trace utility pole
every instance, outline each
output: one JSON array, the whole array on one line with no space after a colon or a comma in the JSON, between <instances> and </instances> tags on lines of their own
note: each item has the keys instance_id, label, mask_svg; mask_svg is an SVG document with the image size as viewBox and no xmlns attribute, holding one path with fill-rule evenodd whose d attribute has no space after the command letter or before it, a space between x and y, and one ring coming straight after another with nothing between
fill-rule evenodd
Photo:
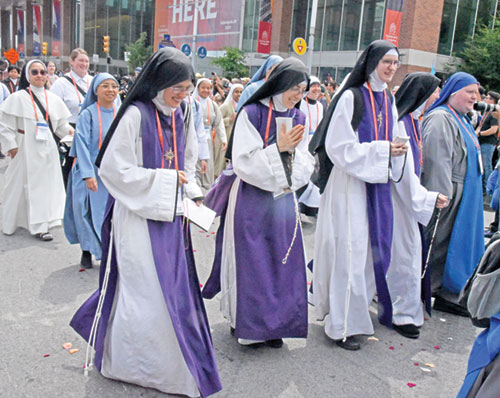
<instances>
[{"instance_id":1,"label":"utility pole","mask_svg":"<svg viewBox=\"0 0 500 398\"><path fill-rule=\"evenodd\" d=\"M196 45L197 47L197 40L198 18L198 14L197 7L198 3L197 0L195 0L194 3L194 14L193 27L192 48L192 67L194 72L196 72L197 50Z\"/></svg>"},{"instance_id":2,"label":"utility pole","mask_svg":"<svg viewBox=\"0 0 500 398\"><path fill-rule=\"evenodd\" d=\"M318 4L318 0L313 0L312 7L310 26L309 35L308 45L307 64L308 73L311 74L312 65L312 61L314 45L314 41L316 22Z\"/></svg>"},{"instance_id":3,"label":"utility pole","mask_svg":"<svg viewBox=\"0 0 500 398\"><path fill-rule=\"evenodd\" d=\"M79 42L78 46L83 49L84 48L85 30L85 0L80 0L79 19Z\"/></svg>"}]
</instances>

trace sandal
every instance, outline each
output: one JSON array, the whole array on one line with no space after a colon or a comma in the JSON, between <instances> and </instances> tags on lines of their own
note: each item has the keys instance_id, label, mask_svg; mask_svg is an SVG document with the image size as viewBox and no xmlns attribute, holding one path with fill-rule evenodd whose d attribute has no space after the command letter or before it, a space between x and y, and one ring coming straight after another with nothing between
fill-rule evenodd
<instances>
[{"instance_id":1,"label":"sandal","mask_svg":"<svg viewBox=\"0 0 500 398\"><path fill-rule=\"evenodd\" d=\"M52 241L53 239L53 237L51 233L49 232L44 232L46 233L41 233L37 234L37 236L40 240L45 241Z\"/></svg>"}]
</instances>

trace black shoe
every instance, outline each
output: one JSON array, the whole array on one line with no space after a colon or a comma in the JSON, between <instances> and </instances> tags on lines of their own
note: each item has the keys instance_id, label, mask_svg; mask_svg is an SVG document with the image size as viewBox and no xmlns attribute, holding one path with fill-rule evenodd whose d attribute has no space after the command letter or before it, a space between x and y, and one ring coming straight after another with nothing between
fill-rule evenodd
<instances>
[{"instance_id":1,"label":"black shoe","mask_svg":"<svg viewBox=\"0 0 500 398\"><path fill-rule=\"evenodd\" d=\"M464 317L470 317L469 311L463 307L459 305L446 300L438 296L437 296L434 303L433 308L435 310L453 314Z\"/></svg>"},{"instance_id":2,"label":"black shoe","mask_svg":"<svg viewBox=\"0 0 500 398\"><path fill-rule=\"evenodd\" d=\"M233 337L235 334L235 328L231 327L230 328L230 333Z\"/></svg>"},{"instance_id":3,"label":"black shoe","mask_svg":"<svg viewBox=\"0 0 500 398\"><path fill-rule=\"evenodd\" d=\"M265 345L272 348L281 348L283 345L283 340L281 339L272 339L274 340L269 340L265 342Z\"/></svg>"},{"instance_id":4,"label":"black shoe","mask_svg":"<svg viewBox=\"0 0 500 398\"><path fill-rule=\"evenodd\" d=\"M357 340L356 336L350 336L345 339L345 341L342 339L339 340L335 340L335 343L340 347L347 350L354 351L358 350L361 348L360 344Z\"/></svg>"},{"instance_id":5,"label":"black shoe","mask_svg":"<svg viewBox=\"0 0 500 398\"><path fill-rule=\"evenodd\" d=\"M88 251L82 251L81 262L80 264L82 268L89 269L93 268L92 260L92 256L90 252Z\"/></svg>"},{"instance_id":6,"label":"black shoe","mask_svg":"<svg viewBox=\"0 0 500 398\"><path fill-rule=\"evenodd\" d=\"M0 159L4 159L6 157L1 151L0 154Z\"/></svg>"},{"instance_id":7,"label":"black shoe","mask_svg":"<svg viewBox=\"0 0 500 398\"><path fill-rule=\"evenodd\" d=\"M416 325L412 324L408 324L400 325L393 324L393 326L396 332L407 338L413 339L417 339L418 338L420 333Z\"/></svg>"}]
</instances>

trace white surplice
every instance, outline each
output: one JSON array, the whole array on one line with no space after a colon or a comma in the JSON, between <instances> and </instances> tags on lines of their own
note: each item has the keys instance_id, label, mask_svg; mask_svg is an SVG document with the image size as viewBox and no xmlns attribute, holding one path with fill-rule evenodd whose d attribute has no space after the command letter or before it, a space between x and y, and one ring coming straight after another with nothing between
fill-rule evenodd
<instances>
[{"instance_id":1,"label":"white surplice","mask_svg":"<svg viewBox=\"0 0 500 398\"><path fill-rule=\"evenodd\" d=\"M282 193L284 189L289 188L284 167L276 144L272 144L264 148L264 142L261 135L250 121L244 108L242 109L236 121L232 154L232 163L237 177L231 188L225 221L221 265L221 311L234 329L236 321L236 304L237 300L235 247L234 242L234 218L238 189L242 181L266 191L273 192L277 194ZM292 190L299 188L309 181L314 168L314 159L308 151L308 139L305 133L295 151L292 166ZM260 101L269 107L269 99ZM255 341L240 339L240 342L252 343Z\"/></svg>"},{"instance_id":2,"label":"white surplice","mask_svg":"<svg viewBox=\"0 0 500 398\"><path fill-rule=\"evenodd\" d=\"M64 214L65 195L58 149L55 141L49 131L46 140L37 139L37 131L35 113L30 95L26 90L21 90L10 95L0 106L0 141L2 149L5 153L14 148L18 148L18 153L10 162L5 177L3 200L3 233L12 235L18 227L27 228L31 234L48 232L49 228L60 225ZM54 133L61 138L69 133L70 129L67 119L70 115L68 110L60 98L46 90L49 104L48 108L50 120L54 129ZM47 110L47 105L43 88L32 87L32 92ZM44 121L45 116L36 105L37 114L39 122ZM18 130L24 131L21 135Z\"/></svg>"},{"instance_id":3,"label":"white surplice","mask_svg":"<svg viewBox=\"0 0 500 398\"><path fill-rule=\"evenodd\" d=\"M429 192L422 186L414 171L414 161L410 146L408 152L404 176L400 184L393 184L392 194L394 217L394 229L392 245L391 265L386 277L393 306L393 323L397 325L413 324L420 327L424 321L423 308L421 296L422 250L422 244L418 224L427 225L432 215L437 198L438 192ZM399 136L407 136L403 122L398 122Z\"/></svg>"},{"instance_id":4,"label":"white surplice","mask_svg":"<svg viewBox=\"0 0 500 398\"><path fill-rule=\"evenodd\" d=\"M399 179L403 170L404 156L390 158L390 143L386 141L359 142L358 136L351 126L354 104L354 98L352 92L348 90L342 94L329 125L325 144L327 153L334 165L326 187L321 197L316 231L313 280L314 292L312 299L318 319L326 318L325 331L330 338L337 340L348 336L363 334L368 335L373 334L374 330L369 312L369 308L376 291L369 231L366 192L366 183L386 183L392 180L393 200L397 201L394 192L401 193L402 203L416 211L427 212L430 220L436 195L423 192L413 171L411 153L408 157L401 182L395 185L394 180ZM394 212L394 236L398 236L400 228L405 227L400 220L398 208ZM397 111L394 102L392 107L394 132L392 136L407 134L398 130ZM393 253L406 248L393 240ZM371 81L373 91L382 91L386 86L379 87ZM412 194L419 195L411 198Z\"/></svg>"},{"instance_id":5,"label":"white surplice","mask_svg":"<svg viewBox=\"0 0 500 398\"><path fill-rule=\"evenodd\" d=\"M114 243L116 252L119 276L117 288L103 353L102 374L107 377L157 389L164 392L195 397L200 395L197 385L186 364L177 339L158 279L152 249L147 220L171 221L175 213L175 198L177 191L177 170L157 169L147 169L142 167L141 113L137 107L129 106L119 123L102 160L99 174L108 191L116 200L113 212ZM198 154L196 133L190 123L191 129L186 133L185 166L184 170L189 183L185 185L185 194L191 198L202 196L195 182L195 166Z\"/></svg>"}]
</instances>

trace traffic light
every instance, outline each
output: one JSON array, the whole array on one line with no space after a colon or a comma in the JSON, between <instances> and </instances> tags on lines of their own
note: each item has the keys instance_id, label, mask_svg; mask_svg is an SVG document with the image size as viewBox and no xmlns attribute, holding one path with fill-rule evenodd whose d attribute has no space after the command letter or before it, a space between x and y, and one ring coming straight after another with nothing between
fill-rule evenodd
<instances>
[{"instance_id":1,"label":"traffic light","mask_svg":"<svg viewBox=\"0 0 500 398\"><path fill-rule=\"evenodd\" d=\"M43 55L47 55L48 53L48 42L43 42L42 45L42 53Z\"/></svg>"},{"instance_id":2,"label":"traffic light","mask_svg":"<svg viewBox=\"0 0 500 398\"><path fill-rule=\"evenodd\" d=\"M109 41L110 37L107 35L105 36L103 36L103 49L104 53L109 53Z\"/></svg>"}]
</instances>

